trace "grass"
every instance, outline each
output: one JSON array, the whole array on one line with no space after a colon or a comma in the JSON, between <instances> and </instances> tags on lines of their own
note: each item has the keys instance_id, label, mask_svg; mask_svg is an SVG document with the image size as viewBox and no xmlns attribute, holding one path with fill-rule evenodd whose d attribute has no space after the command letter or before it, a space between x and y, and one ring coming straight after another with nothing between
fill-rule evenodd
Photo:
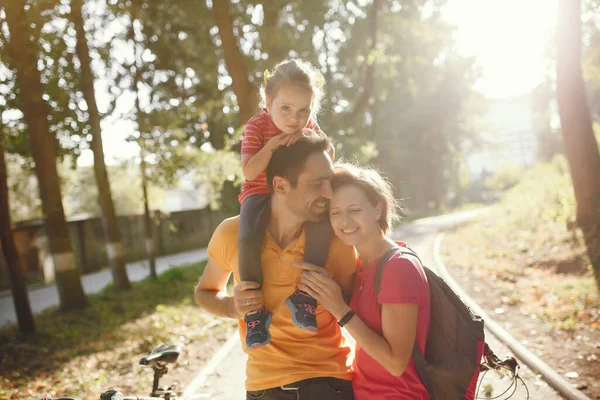
<instances>
[{"instance_id":1,"label":"grass","mask_svg":"<svg viewBox=\"0 0 600 400\"><path fill-rule=\"evenodd\" d=\"M199 309L193 302L193 288L204 268L204 262L166 271L155 281L148 279L133 284L133 290L123 293L110 285L98 294L88 296L90 306L82 310L64 313L52 308L35 317L37 333L27 336L19 335L15 326L0 329L0 398L22 398L46 395L97 399L100 392L117 385L129 393L147 394L151 385L152 374L137 365L138 360L153 347L161 343L170 343L188 346L217 344L219 334L231 329L233 322L218 319ZM211 354L207 350L206 354L196 355L200 362Z\"/></svg>"},{"instance_id":2,"label":"grass","mask_svg":"<svg viewBox=\"0 0 600 400\"><path fill-rule=\"evenodd\" d=\"M581 233L574 225L575 203L569 172L564 157L557 157L552 162L539 165L524 175L520 183L513 188L485 216L447 235L444 242L445 258L455 265L472 270L480 279L489 281L501 289L507 303L519 305L526 312L550 323L560 330L573 331L582 328L600 331L600 299Z\"/></svg>"}]
</instances>

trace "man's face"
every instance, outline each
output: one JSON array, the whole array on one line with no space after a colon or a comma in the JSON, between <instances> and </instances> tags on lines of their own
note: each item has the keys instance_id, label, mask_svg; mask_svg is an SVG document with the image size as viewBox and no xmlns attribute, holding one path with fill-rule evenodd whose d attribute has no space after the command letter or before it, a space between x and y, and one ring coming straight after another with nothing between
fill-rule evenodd
<instances>
[{"instance_id":1,"label":"man's face","mask_svg":"<svg viewBox=\"0 0 600 400\"><path fill-rule=\"evenodd\" d=\"M320 153L313 153L307 158L303 172L299 175L296 187L290 189L286 199L286 203L289 209L301 220L305 222L316 222L321 221L328 209L329 198L331 200L332 192L330 181L333 175L333 169L331 160L329 156L325 151Z\"/></svg>"}]
</instances>

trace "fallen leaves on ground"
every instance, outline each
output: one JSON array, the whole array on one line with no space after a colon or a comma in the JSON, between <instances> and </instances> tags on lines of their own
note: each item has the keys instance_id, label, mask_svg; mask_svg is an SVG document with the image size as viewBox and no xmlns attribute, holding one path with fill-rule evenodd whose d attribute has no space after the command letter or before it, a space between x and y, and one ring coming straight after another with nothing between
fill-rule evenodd
<instances>
[{"instance_id":1,"label":"fallen leaves on ground","mask_svg":"<svg viewBox=\"0 0 600 400\"><path fill-rule=\"evenodd\" d=\"M47 396L56 397L65 396L97 400L101 392L114 388L121 390L127 395L148 396L152 387L153 373L151 369L139 365L139 359L150 353L153 347L162 343L181 345L182 350L178 361L169 367L169 372L161 380L161 386L178 381L180 391L194 378L204 364L233 331L233 320L218 319L200 309L193 302L193 287L204 266L199 264L167 271L156 281L147 280L136 284L131 292L120 292L110 288L90 298L91 307L66 314L53 309L36 316L37 333L27 337L18 336L14 327L0 330L0 398L18 399Z\"/></svg>"}]
</instances>

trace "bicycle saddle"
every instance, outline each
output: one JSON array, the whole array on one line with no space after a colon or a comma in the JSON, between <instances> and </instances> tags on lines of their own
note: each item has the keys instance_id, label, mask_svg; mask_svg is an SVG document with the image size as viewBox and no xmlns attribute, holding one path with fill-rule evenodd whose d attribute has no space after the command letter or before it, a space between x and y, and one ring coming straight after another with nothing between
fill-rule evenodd
<instances>
[{"instance_id":1,"label":"bicycle saddle","mask_svg":"<svg viewBox=\"0 0 600 400\"><path fill-rule=\"evenodd\" d=\"M153 366L158 363L162 363L167 364L176 362L181 351L180 347L175 345L170 345L162 344L153 348L148 356L142 358L139 362L140 365Z\"/></svg>"}]
</instances>

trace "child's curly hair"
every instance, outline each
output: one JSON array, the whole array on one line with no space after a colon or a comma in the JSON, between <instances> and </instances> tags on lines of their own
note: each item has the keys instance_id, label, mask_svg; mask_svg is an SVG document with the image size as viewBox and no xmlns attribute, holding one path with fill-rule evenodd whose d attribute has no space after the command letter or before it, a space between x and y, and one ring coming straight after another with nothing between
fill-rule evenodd
<instances>
[{"instance_id":1,"label":"child's curly hair","mask_svg":"<svg viewBox=\"0 0 600 400\"><path fill-rule=\"evenodd\" d=\"M264 74L265 85L260 87L260 94L262 102L266 104L267 97L271 98L275 96L277 90L281 83L290 83L307 88L314 94L313 103L311 106L311 118L315 121L320 109L321 103L324 93L323 87L324 85L324 79L322 74L308 62L300 59L287 59L278 63L270 73L267 69Z\"/></svg>"}]
</instances>

